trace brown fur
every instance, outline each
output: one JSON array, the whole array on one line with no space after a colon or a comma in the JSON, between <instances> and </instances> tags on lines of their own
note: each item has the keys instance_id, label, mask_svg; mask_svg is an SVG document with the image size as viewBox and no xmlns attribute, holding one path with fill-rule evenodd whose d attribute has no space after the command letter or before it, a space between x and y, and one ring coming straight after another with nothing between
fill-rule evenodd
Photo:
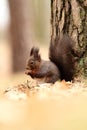
<instances>
[{"instance_id":1,"label":"brown fur","mask_svg":"<svg viewBox=\"0 0 87 130\"><path fill-rule=\"evenodd\" d=\"M39 53L39 49L34 47L31 49L31 50L29 59L27 63L26 70L25 74L26 72L26 74L31 76L33 78L38 78L42 80L43 78L44 80L44 82L51 83L53 83L59 79L60 79L60 73L57 67L54 63L50 61L46 61L42 60Z\"/></svg>"},{"instance_id":2,"label":"brown fur","mask_svg":"<svg viewBox=\"0 0 87 130\"><path fill-rule=\"evenodd\" d=\"M73 78L75 69L76 57L77 55L74 48L74 44L75 44L74 42L69 36L65 35L64 36L59 38L60 37L56 37L56 39L52 42L51 40L49 51L49 57L50 61L46 61L42 60L40 55L39 53L39 49L34 47L31 50L29 59L27 63L26 72L26 74L30 75L33 78L37 78L42 79L42 78L46 79L44 81L46 82L53 83L59 79L63 80L64 78L67 81L71 81Z\"/></svg>"},{"instance_id":3,"label":"brown fur","mask_svg":"<svg viewBox=\"0 0 87 130\"><path fill-rule=\"evenodd\" d=\"M51 62L55 63L60 71L61 75L61 79L66 79L64 80L69 81L73 79L75 68L75 57L74 44L75 44L74 42L69 36L65 35L64 36L59 38L60 37L56 37L56 38L53 43L51 40L50 46L49 53L50 51L49 57L51 61Z\"/></svg>"}]
</instances>

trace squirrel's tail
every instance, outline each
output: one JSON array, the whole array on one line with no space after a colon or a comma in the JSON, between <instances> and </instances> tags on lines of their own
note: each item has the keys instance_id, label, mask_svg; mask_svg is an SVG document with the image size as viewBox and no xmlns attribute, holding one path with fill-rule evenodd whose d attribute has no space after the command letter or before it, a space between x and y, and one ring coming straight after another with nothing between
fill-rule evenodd
<instances>
[{"instance_id":1,"label":"squirrel's tail","mask_svg":"<svg viewBox=\"0 0 87 130\"><path fill-rule=\"evenodd\" d=\"M71 81L73 78L75 67L75 58L73 54L74 50L74 43L72 39L67 35L62 36L64 37L55 37L57 38L53 40L53 38L50 43L49 54L49 59L57 66L60 71L61 75L61 80L65 79L67 81Z\"/></svg>"}]
</instances>

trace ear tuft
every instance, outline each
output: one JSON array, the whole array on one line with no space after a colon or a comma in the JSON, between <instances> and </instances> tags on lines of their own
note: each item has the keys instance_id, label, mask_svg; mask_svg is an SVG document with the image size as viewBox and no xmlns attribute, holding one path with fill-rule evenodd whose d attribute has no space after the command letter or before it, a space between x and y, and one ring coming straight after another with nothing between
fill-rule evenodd
<instances>
[{"instance_id":1,"label":"ear tuft","mask_svg":"<svg viewBox=\"0 0 87 130\"><path fill-rule=\"evenodd\" d=\"M30 56L34 56L34 58L39 60L40 61L41 61L41 57L39 53L39 48L37 47L32 47L30 52Z\"/></svg>"},{"instance_id":2,"label":"ear tuft","mask_svg":"<svg viewBox=\"0 0 87 130\"><path fill-rule=\"evenodd\" d=\"M34 56L38 56L39 50L39 48L34 48Z\"/></svg>"},{"instance_id":3,"label":"ear tuft","mask_svg":"<svg viewBox=\"0 0 87 130\"><path fill-rule=\"evenodd\" d=\"M39 53L38 55L38 57L39 63L41 61L41 57Z\"/></svg>"},{"instance_id":4,"label":"ear tuft","mask_svg":"<svg viewBox=\"0 0 87 130\"><path fill-rule=\"evenodd\" d=\"M34 53L34 47L32 47L30 52L30 56L32 56Z\"/></svg>"}]
</instances>

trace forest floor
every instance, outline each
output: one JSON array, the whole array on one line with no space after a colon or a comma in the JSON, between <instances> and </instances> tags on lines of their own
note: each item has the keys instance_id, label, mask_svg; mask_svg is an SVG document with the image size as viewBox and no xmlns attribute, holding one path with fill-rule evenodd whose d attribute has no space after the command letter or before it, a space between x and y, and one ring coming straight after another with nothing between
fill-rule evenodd
<instances>
[{"instance_id":1,"label":"forest floor","mask_svg":"<svg viewBox=\"0 0 87 130\"><path fill-rule=\"evenodd\" d=\"M0 130L87 130L87 80L85 79L75 79L74 83L70 82L60 81L58 81L54 84L39 83L35 80L32 79L24 74L17 74L19 75L15 75L3 83L3 80L0 81L1 88L0 91L1 95L0 96Z\"/></svg>"}]
</instances>

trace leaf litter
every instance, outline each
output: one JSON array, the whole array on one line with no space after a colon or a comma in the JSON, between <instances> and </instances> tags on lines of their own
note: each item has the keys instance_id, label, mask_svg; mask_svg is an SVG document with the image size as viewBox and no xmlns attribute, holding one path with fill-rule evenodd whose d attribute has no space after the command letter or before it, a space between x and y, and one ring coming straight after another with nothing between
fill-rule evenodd
<instances>
[{"instance_id":1,"label":"leaf litter","mask_svg":"<svg viewBox=\"0 0 87 130\"><path fill-rule=\"evenodd\" d=\"M25 82L27 83L20 84L16 86L6 88L3 93L4 95L5 96L10 99L17 100L25 100L31 98L29 97L35 96L35 98L39 98L40 100L43 99L56 99L58 100L71 97L72 96L87 96L87 83L86 79L84 79L86 80L77 78L73 81L75 82L67 82L64 80L55 82L55 84L47 83L41 83L36 80L35 80L31 78L30 78Z\"/></svg>"}]
</instances>

